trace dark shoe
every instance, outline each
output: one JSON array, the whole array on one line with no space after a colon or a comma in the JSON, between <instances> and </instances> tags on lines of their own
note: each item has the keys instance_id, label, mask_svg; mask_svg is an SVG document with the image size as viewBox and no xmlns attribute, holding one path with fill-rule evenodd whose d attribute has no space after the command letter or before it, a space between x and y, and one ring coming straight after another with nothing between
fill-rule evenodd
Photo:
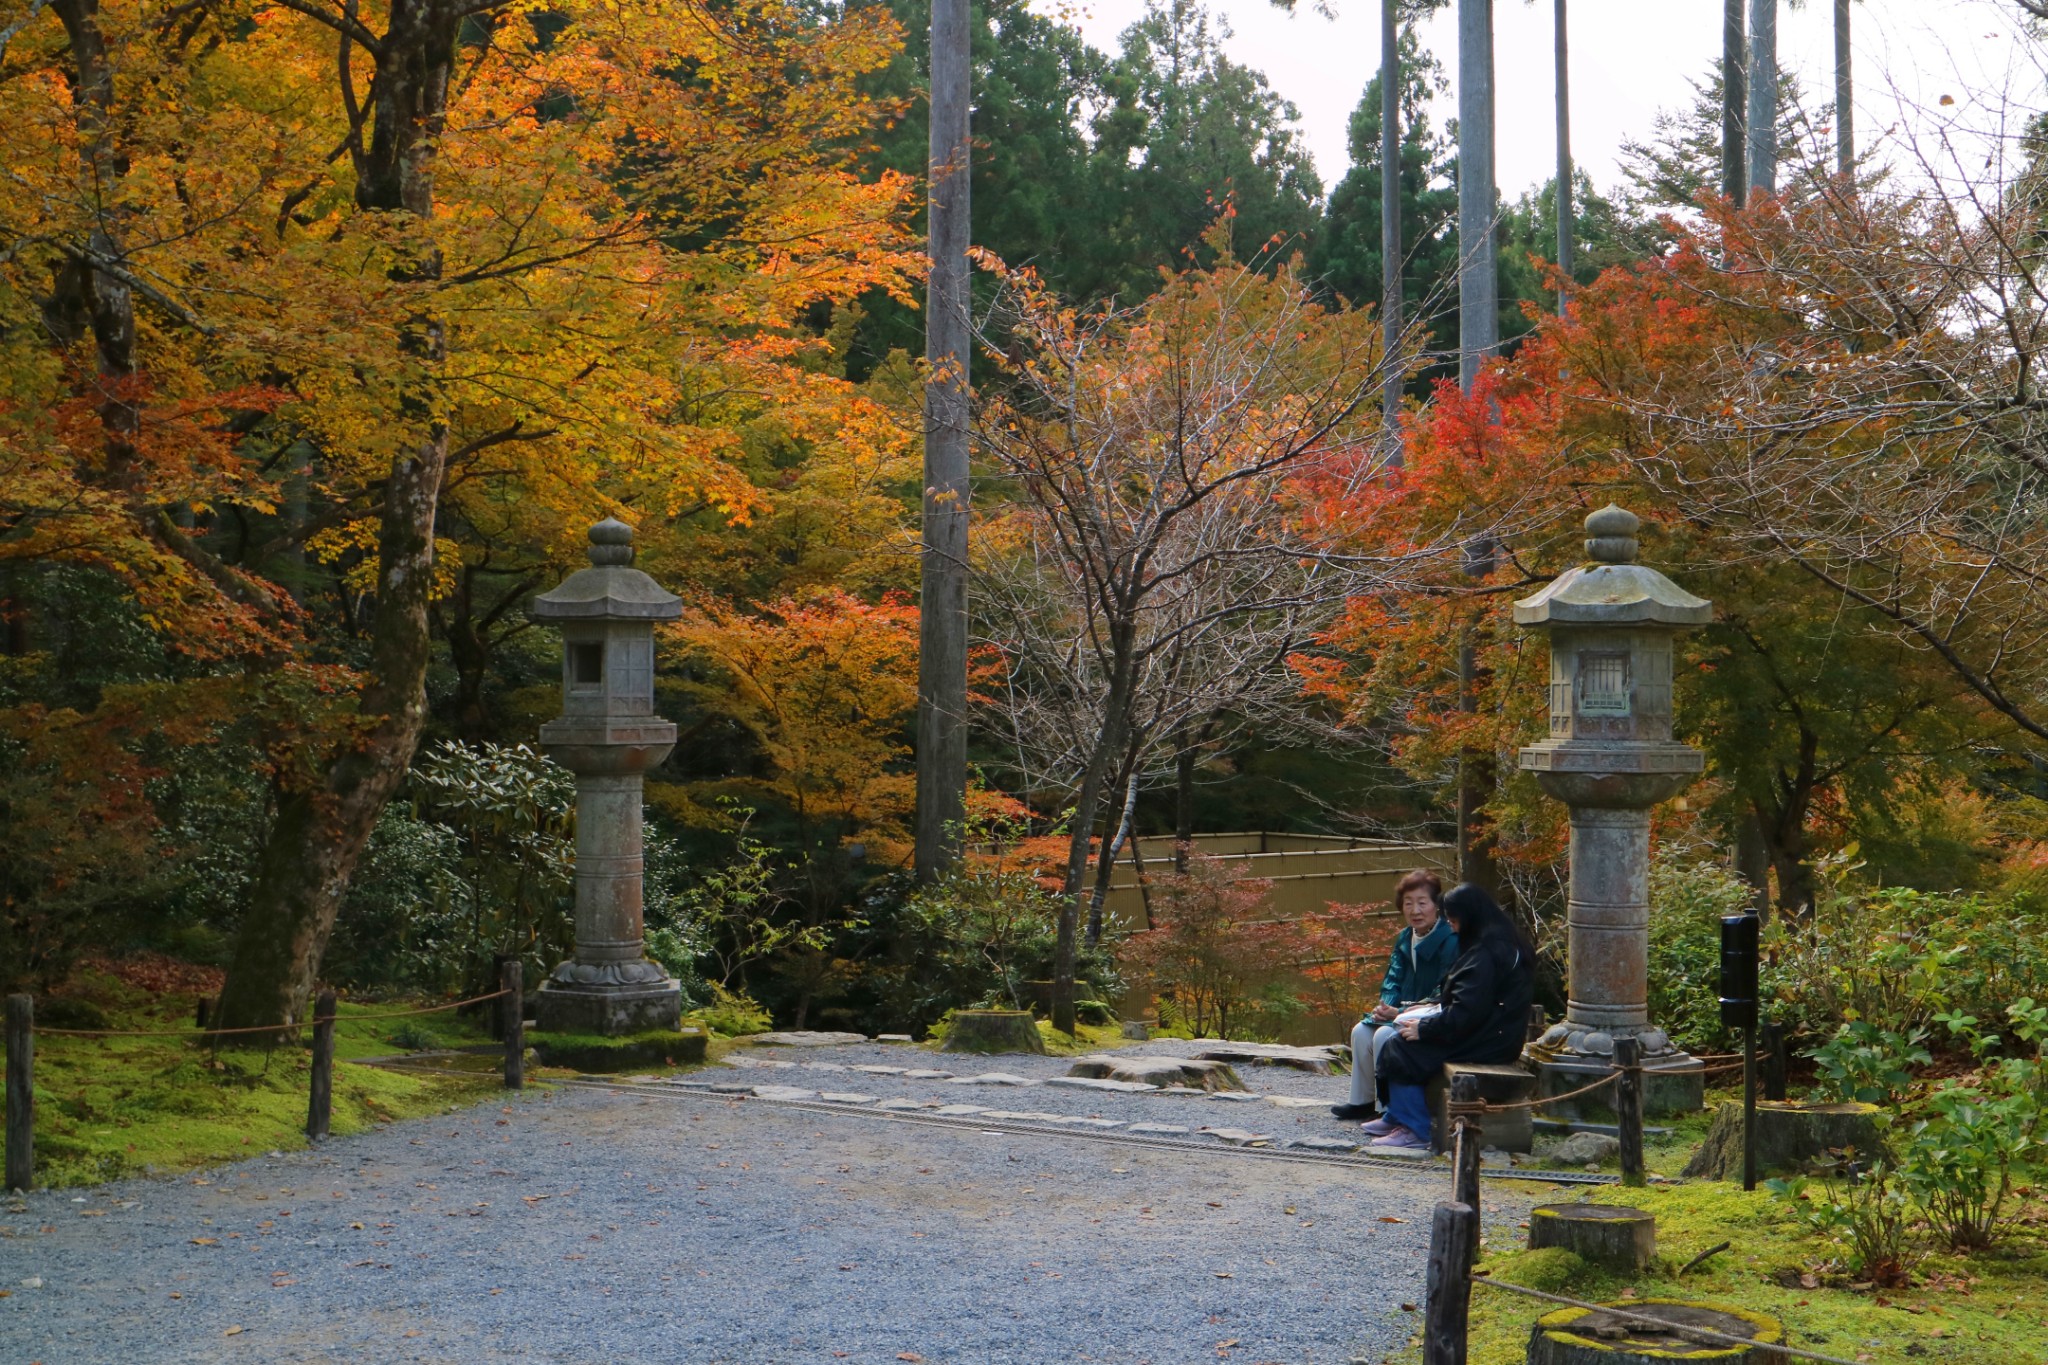
<instances>
[{"instance_id":1,"label":"dark shoe","mask_svg":"<svg viewBox=\"0 0 2048 1365\"><path fill-rule=\"evenodd\" d=\"M1374 1118L1379 1112L1376 1105L1355 1105L1347 1103L1331 1106L1331 1112L1336 1118L1344 1120L1364 1120Z\"/></svg>"}]
</instances>

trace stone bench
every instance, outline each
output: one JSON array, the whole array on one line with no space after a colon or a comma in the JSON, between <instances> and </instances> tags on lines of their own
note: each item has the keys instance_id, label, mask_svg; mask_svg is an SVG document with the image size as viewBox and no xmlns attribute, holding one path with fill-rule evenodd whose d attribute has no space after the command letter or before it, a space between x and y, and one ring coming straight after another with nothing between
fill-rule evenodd
<instances>
[{"instance_id":1,"label":"stone bench","mask_svg":"<svg viewBox=\"0 0 2048 1365\"><path fill-rule=\"evenodd\" d=\"M1478 1077L1480 1099L1492 1103L1524 1102L1535 1097L1537 1078L1516 1064L1497 1065L1450 1062L1426 1085L1425 1096L1431 1115L1431 1148L1439 1153L1449 1148L1450 1126L1447 1109L1451 1079L1463 1074ZM1526 1154L1533 1148L1532 1109L1526 1107L1481 1116L1483 1147Z\"/></svg>"}]
</instances>

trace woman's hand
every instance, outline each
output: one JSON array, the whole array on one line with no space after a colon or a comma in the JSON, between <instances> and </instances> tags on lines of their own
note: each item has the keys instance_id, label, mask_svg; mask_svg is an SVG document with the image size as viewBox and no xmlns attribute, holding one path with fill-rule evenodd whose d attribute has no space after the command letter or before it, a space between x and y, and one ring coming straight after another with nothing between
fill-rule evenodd
<instances>
[{"instance_id":1,"label":"woman's hand","mask_svg":"<svg viewBox=\"0 0 2048 1365\"><path fill-rule=\"evenodd\" d=\"M1414 1018L1400 1020L1397 1027L1401 1037L1411 1042L1419 1041L1419 1027L1421 1020Z\"/></svg>"},{"instance_id":2,"label":"woman's hand","mask_svg":"<svg viewBox=\"0 0 2048 1365\"><path fill-rule=\"evenodd\" d=\"M1392 1020L1399 1011L1394 1007L1383 1002L1374 1006L1369 1017L1376 1022L1386 1022Z\"/></svg>"}]
</instances>

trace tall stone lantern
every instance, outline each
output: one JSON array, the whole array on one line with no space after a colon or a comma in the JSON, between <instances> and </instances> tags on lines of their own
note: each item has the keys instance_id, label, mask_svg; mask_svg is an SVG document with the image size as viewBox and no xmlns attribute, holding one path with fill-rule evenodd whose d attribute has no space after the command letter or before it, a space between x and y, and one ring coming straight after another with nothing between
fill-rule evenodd
<instances>
[{"instance_id":1,"label":"tall stone lantern","mask_svg":"<svg viewBox=\"0 0 2048 1365\"><path fill-rule=\"evenodd\" d=\"M1678 631L1712 622L1712 605L1637 562L1639 518L1611 504L1586 518L1588 564L1569 570L1540 592L1514 605L1515 624L1547 634L1550 648L1549 737L1520 751L1520 768L1534 773L1541 791L1569 807L1569 984L1566 1016L1526 1050L1539 1075L1539 1094L1562 1094L1610 1071L1616 1037L1635 1037L1643 1047L1646 1110L1662 1114L1700 1108L1703 1102L1702 1065L1651 1024L1647 1010L1648 892L1651 808L1684 790L1703 769L1703 755L1672 737L1673 638Z\"/></svg>"},{"instance_id":2,"label":"tall stone lantern","mask_svg":"<svg viewBox=\"0 0 2048 1365\"><path fill-rule=\"evenodd\" d=\"M577 776L574 956L556 967L535 996L536 1023L544 1030L614 1035L679 1025L680 986L644 954L643 900L643 775L672 752L676 727L653 713L653 623L681 616L680 599L662 589L649 575L633 567L632 528L608 517L588 531L590 564L533 601L529 614L538 622L559 626L563 639L563 714L540 728L543 750Z\"/></svg>"}]
</instances>

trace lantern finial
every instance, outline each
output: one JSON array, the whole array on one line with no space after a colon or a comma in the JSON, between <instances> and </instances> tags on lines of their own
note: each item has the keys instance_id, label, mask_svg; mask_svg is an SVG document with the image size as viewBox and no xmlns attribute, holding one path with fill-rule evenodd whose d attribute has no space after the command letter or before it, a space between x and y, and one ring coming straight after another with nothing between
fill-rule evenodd
<instances>
[{"instance_id":1,"label":"lantern finial","mask_svg":"<svg viewBox=\"0 0 2048 1365\"><path fill-rule=\"evenodd\" d=\"M607 517L591 526L588 532L589 547L587 552L591 563L597 566L617 565L622 566L631 564L634 556L632 545L634 532L631 526L614 518Z\"/></svg>"},{"instance_id":2,"label":"lantern finial","mask_svg":"<svg viewBox=\"0 0 2048 1365\"><path fill-rule=\"evenodd\" d=\"M1640 546L1635 536L1641 524L1639 518L1618 505L1611 503L1605 507L1590 514L1584 522L1588 536L1584 548L1594 560L1606 563L1634 563Z\"/></svg>"}]
</instances>

